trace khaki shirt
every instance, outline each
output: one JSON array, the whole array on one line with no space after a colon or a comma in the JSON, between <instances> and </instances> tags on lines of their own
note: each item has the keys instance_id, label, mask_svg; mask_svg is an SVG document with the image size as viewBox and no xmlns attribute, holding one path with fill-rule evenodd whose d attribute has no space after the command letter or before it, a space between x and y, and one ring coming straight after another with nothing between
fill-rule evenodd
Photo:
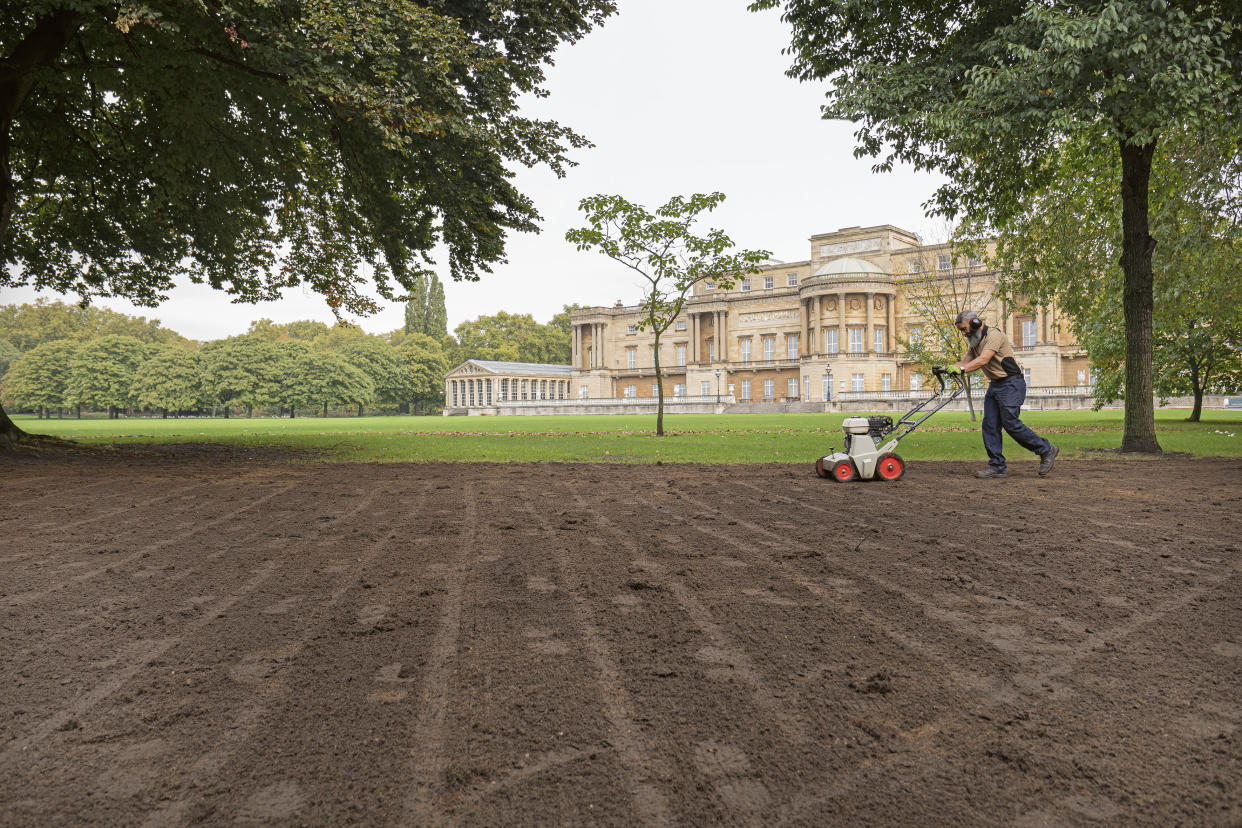
<instances>
[{"instance_id":1,"label":"khaki shirt","mask_svg":"<svg viewBox=\"0 0 1242 828\"><path fill-rule=\"evenodd\" d=\"M984 325L983 335L977 347L969 347L967 352L971 359L977 358L983 351L990 350L994 351L994 355L981 369L986 377L991 381L1001 380L1014 375L1021 376L1022 372L1016 361L1014 349L1008 337L1001 331Z\"/></svg>"}]
</instances>

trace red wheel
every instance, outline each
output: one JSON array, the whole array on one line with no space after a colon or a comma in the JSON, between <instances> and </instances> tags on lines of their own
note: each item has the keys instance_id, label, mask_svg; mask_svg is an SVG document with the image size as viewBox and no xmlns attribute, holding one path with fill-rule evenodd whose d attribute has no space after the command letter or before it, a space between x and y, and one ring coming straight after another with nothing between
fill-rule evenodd
<instances>
[{"instance_id":1,"label":"red wheel","mask_svg":"<svg viewBox=\"0 0 1242 828\"><path fill-rule=\"evenodd\" d=\"M854 480L857 475L856 468L851 460L840 460L832 467L832 476L838 482L849 482Z\"/></svg>"},{"instance_id":2,"label":"red wheel","mask_svg":"<svg viewBox=\"0 0 1242 828\"><path fill-rule=\"evenodd\" d=\"M822 478L828 478L832 476L829 470L825 469L823 458L819 458L816 462L815 467L817 475Z\"/></svg>"},{"instance_id":3,"label":"red wheel","mask_svg":"<svg viewBox=\"0 0 1242 828\"><path fill-rule=\"evenodd\" d=\"M893 481L900 479L904 473L904 461L896 454L889 453L883 455L878 459L876 473L882 480Z\"/></svg>"}]
</instances>

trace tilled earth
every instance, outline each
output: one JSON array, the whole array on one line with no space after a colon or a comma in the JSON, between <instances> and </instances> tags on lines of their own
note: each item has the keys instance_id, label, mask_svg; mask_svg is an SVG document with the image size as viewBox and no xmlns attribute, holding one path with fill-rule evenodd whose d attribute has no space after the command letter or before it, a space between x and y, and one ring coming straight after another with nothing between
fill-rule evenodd
<instances>
[{"instance_id":1,"label":"tilled earth","mask_svg":"<svg viewBox=\"0 0 1242 828\"><path fill-rule=\"evenodd\" d=\"M1062 461L1047 480L1021 466L1005 481L975 481L972 464L914 462L901 482L840 484L815 478L809 465L729 467L562 465L317 465L190 455L12 459L0 471L0 824L166 825L259 822L298 824L929 824L1242 824L1242 461Z\"/></svg>"}]
</instances>

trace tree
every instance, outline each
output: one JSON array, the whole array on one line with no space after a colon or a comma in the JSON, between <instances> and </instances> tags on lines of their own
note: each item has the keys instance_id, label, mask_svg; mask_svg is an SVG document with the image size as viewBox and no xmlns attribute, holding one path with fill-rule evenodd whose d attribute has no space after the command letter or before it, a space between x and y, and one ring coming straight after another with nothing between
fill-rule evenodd
<instances>
[{"instance_id":1,"label":"tree","mask_svg":"<svg viewBox=\"0 0 1242 828\"><path fill-rule=\"evenodd\" d=\"M109 335L130 336L148 344L171 344L189 346L190 342L179 334L162 326L158 320L124 314L102 308L73 306L40 298L31 304L0 306L0 338L8 339L20 351L27 351L44 342L68 339L83 341Z\"/></svg>"},{"instance_id":2,"label":"tree","mask_svg":"<svg viewBox=\"0 0 1242 828\"><path fill-rule=\"evenodd\" d=\"M409 334L399 346L398 352L409 376L411 399L413 403L414 413L424 414L435 410L441 406L444 398L444 377L451 367L449 360L439 342L429 336L418 334Z\"/></svg>"},{"instance_id":3,"label":"tree","mask_svg":"<svg viewBox=\"0 0 1242 828\"><path fill-rule=\"evenodd\" d=\"M910 307L922 321L916 334L904 338L898 337L907 359L921 368L924 376L931 376L933 367L955 363L961 356L964 346L963 338L955 323L957 315L964 310L973 310L986 320L995 321L1000 314L992 314L995 299L993 285L982 277L981 267L975 258L949 246L950 267L942 268L938 259L933 261L932 256L922 254L911 260L913 271L903 279L903 293ZM972 376L966 386L966 395L972 422L976 419Z\"/></svg>"},{"instance_id":4,"label":"tree","mask_svg":"<svg viewBox=\"0 0 1242 828\"><path fill-rule=\"evenodd\" d=\"M283 407L288 406L291 419L296 418L296 401L300 395L294 375L294 370L299 359L311 352L312 348L310 344L299 339L284 339L275 343L279 356L279 366L280 380L277 385L277 400L281 405L283 414Z\"/></svg>"},{"instance_id":5,"label":"tree","mask_svg":"<svg viewBox=\"0 0 1242 828\"><path fill-rule=\"evenodd\" d=\"M1239 346L1242 341L1242 202L1242 160L1236 152L1240 131L1233 125L1213 132L1171 131L1154 156L1151 189L1151 226L1168 243L1158 246L1153 257L1153 388L1161 398L1187 394L1196 398L1190 420L1199 420L1204 393L1234 390L1242 385ZM1126 346L1120 333L1123 309L1119 300L1123 276L1116 262L1123 239L1118 215L1109 208L1115 180L1120 174L1117 159L1086 136L1078 139L1059 156L1060 167L1052 182L1025 201L1023 211L1005 227L998 244L998 258L1004 270L1003 286L1010 291L1050 297L1069 312L1070 326L1091 357L1097 407L1126 395Z\"/></svg>"},{"instance_id":6,"label":"tree","mask_svg":"<svg viewBox=\"0 0 1242 828\"><path fill-rule=\"evenodd\" d=\"M455 330L458 345L465 358L542 363L552 363L560 356L561 350L558 346L558 333L537 322L531 314L512 314L502 311L492 316L485 315L459 324ZM560 362L568 363L567 358Z\"/></svg>"},{"instance_id":7,"label":"tree","mask_svg":"<svg viewBox=\"0 0 1242 828\"><path fill-rule=\"evenodd\" d=\"M70 340L60 340L39 345L15 359L4 376L3 399L19 408L32 408L38 410L41 417L48 409L64 407L69 404L67 394L71 372L71 364L80 344Z\"/></svg>"},{"instance_id":8,"label":"tree","mask_svg":"<svg viewBox=\"0 0 1242 828\"><path fill-rule=\"evenodd\" d=\"M767 250L744 250L733 252L734 242L722 231L712 228L703 236L693 235L689 230L702 213L712 211L726 199L721 192L694 194L689 197L675 196L653 212L618 195L595 195L582 200L578 208L584 212L589 226L572 229L566 233L566 239L582 250L595 249L639 274L645 283L640 308L645 315L638 327L652 332L656 385L658 389L657 436L663 436L664 387L662 370L659 359L661 337L681 312L694 285L703 280L714 280L720 289L730 290L742 275L759 271L759 264L772 255Z\"/></svg>"},{"instance_id":9,"label":"tree","mask_svg":"<svg viewBox=\"0 0 1242 828\"><path fill-rule=\"evenodd\" d=\"M134 404L133 382L138 369L149 357L149 347L134 337L114 335L102 337L86 342L76 350L70 362L70 377L66 393L66 401L72 404L97 409L107 409L110 418L117 418L120 409Z\"/></svg>"},{"instance_id":10,"label":"tree","mask_svg":"<svg viewBox=\"0 0 1242 828\"><path fill-rule=\"evenodd\" d=\"M1126 389L1123 451L1160 451L1155 435L1152 375L1152 254L1156 244L1148 219L1151 163L1157 144L1170 129L1197 126L1215 119L1238 121L1242 86L1242 28L1226 3L1179 0L1100 0L1071 4L1013 0L1002 4L877 0L754 0L752 10L782 8L793 29L794 76L804 80L831 80L824 116L861 122L856 155L884 156L876 168L887 171L898 161L944 173L949 179L931 202L937 212L999 227L1020 211L1023 197L1049 184L1058 155L1075 135L1092 131L1105 137L1119 161L1121 172L1111 196L1112 208L1121 212Z\"/></svg>"},{"instance_id":11,"label":"tree","mask_svg":"<svg viewBox=\"0 0 1242 828\"><path fill-rule=\"evenodd\" d=\"M517 109L520 95L546 95L544 70L558 44L577 40L615 11L614 0L564 0L560 2L445 0L355 0L349 4L259 3L219 5L162 0L134 6L96 0L13 0L0 18L0 285L28 285L83 297L122 296L144 305L157 304L181 275L230 292L240 301L275 299L283 288L304 283L334 308L366 313L376 306L363 290L370 282L381 296L391 300L431 267L431 251L443 247L453 279L476 279L503 258L507 233L535 231L538 215L531 201L513 187L512 164L545 165L561 176L568 165L567 150L588 142L558 123L524 118ZM14 438L22 432L0 411L0 433Z\"/></svg>"},{"instance_id":12,"label":"tree","mask_svg":"<svg viewBox=\"0 0 1242 828\"><path fill-rule=\"evenodd\" d=\"M275 323L269 319L261 319L251 323L245 335L252 336L274 342L286 340L295 340L309 343L330 331L329 326L321 322L310 320L299 320L287 323Z\"/></svg>"},{"instance_id":13,"label":"tree","mask_svg":"<svg viewBox=\"0 0 1242 828\"><path fill-rule=\"evenodd\" d=\"M224 405L225 417L229 417L231 406L243 406L251 417L254 408L280 403L280 386L282 370L281 352L273 343L255 337L242 336L209 343L202 350L204 387L209 399Z\"/></svg>"},{"instance_id":14,"label":"tree","mask_svg":"<svg viewBox=\"0 0 1242 828\"><path fill-rule=\"evenodd\" d=\"M402 405L410 400L413 390L410 374L396 349L376 337L369 337L349 343L338 352L351 365L366 374L374 389L374 401L382 405ZM363 415L362 405L359 404L358 417Z\"/></svg>"},{"instance_id":15,"label":"tree","mask_svg":"<svg viewBox=\"0 0 1242 828\"><path fill-rule=\"evenodd\" d=\"M133 383L132 395L138 407L160 409L165 419L169 410L180 411L197 407L204 399L204 378L202 360L198 353L181 348L163 346L157 348L152 355L136 372Z\"/></svg>"},{"instance_id":16,"label":"tree","mask_svg":"<svg viewBox=\"0 0 1242 828\"><path fill-rule=\"evenodd\" d=\"M295 405L312 406L322 406L322 416L326 417L329 404L349 404L361 406L370 402L374 397L374 386L365 373L346 362L339 354L311 349L298 356L291 365L285 379L284 396Z\"/></svg>"}]
</instances>

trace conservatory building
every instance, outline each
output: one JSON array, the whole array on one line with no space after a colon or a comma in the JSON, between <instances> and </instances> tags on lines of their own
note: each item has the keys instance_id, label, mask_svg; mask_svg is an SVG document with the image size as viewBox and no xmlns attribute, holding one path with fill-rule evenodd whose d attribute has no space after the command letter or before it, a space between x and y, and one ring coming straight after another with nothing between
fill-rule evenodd
<instances>
[{"instance_id":1,"label":"conservatory building","mask_svg":"<svg viewBox=\"0 0 1242 828\"><path fill-rule=\"evenodd\" d=\"M527 400L569 400L571 367L567 365L480 360L470 359L445 374L445 415L467 414L476 409L494 408L497 402Z\"/></svg>"}]
</instances>

